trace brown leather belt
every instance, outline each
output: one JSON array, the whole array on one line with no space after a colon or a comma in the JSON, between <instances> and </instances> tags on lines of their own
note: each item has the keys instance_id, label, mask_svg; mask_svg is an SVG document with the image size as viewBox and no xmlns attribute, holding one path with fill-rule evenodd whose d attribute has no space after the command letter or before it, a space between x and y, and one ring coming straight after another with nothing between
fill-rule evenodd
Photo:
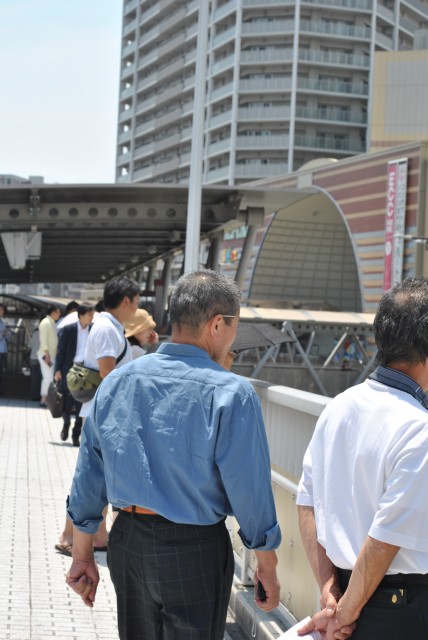
<instances>
[{"instance_id":1,"label":"brown leather belt","mask_svg":"<svg viewBox=\"0 0 428 640\"><path fill-rule=\"evenodd\" d=\"M134 505L130 505L130 506L120 509L127 512L128 512L145 515L158 515L157 513L151 510L141 507Z\"/></svg>"}]
</instances>

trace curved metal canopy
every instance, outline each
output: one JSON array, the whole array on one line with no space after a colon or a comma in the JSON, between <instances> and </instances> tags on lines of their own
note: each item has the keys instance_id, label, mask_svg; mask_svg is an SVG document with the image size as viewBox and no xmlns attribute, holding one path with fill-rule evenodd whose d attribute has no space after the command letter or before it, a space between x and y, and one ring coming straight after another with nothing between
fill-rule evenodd
<instances>
[{"instance_id":1,"label":"curved metal canopy","mask_svg":"<svg viewBox=\"0 0 428 640\"><path fill-rule=\"evenodd\" d=\"M47 282L101 282L120 272L151 264L183 248L185 243L187 217L188 185L147 184L137 185L26 185L0 186L0 283ZM314 193L313 189L298 191L278 189L211 186L202 188L201 239L225 230L246 224L262 224L264 216L305 198Z\"/></svg>"}]
</instances>

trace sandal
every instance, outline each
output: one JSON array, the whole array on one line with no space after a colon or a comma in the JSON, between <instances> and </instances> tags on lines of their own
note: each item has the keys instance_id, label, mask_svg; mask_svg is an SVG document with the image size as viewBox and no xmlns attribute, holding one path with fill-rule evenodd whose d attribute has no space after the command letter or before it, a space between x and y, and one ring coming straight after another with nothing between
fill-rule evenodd
<instances>
[{"instance_id":1,"label":"sandal","mask_svg":"<svg viewBox=\"0 0 428 640\"><path fill-rule=\"evenodd\" d=\"M70 557L72 557L72 544L65 544L57 543L59 544L55 544L55 549L61 554Z\"/></svg>"}]
</instances>

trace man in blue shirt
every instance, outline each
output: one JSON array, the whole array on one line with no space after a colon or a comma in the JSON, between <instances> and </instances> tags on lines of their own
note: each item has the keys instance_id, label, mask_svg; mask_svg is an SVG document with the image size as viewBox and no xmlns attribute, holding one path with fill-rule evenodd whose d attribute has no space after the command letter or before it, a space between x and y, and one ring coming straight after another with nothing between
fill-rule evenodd
<instances>
[{"instance_id":1,"label":"man in blue shirt","mask_svg":"<svg viewBox=\"0 0 428 640\"><path fill-rule=\"evenodd\" d=\"M86 605L93 606L99 575L94 561L92 539L102 518L102 510L107 501L121 509L110 533L108 549L108 564L117 595L119 633L121 640L160 640L166 638L177 640L223 640L233 573L233 553L224 520L227 515L235 515L240 525L240 536L244 545L255 552L257 560L255 580L260 580L266 592L266 601L256 600L259 607L267 611L279 604L279 585L276 574L276 553L281 537L272 494L269 452L258 397L249 381L221 367L235 338L239 315L241 294L233 281L213 271L198 271L182 275L170 300L171 342L162 344L157 351L112 372L100 385L84 427L78 461L68 504L68 513L74 524L73 562L66 581L82 598Z\"/></svg>"}]
</instances>

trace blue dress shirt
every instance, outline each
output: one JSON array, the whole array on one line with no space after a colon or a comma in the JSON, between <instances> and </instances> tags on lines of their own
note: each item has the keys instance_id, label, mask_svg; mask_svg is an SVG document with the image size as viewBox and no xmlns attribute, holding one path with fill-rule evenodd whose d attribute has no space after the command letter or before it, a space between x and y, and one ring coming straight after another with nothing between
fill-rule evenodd
<instances>
[{"instance_id":1,"label":"blue dress shirt","mask_svg":"<svg viewBox=\"0 0 428 640\"><path fill-rule=\"evenodd\" d=\"M240 535L245 546L252 549L269 550L279 547L281 536L272 495L270 460L259 399L252 386L247 380L224 369L214 362L206 351L191 345L163 343L156 352L138 359L110 373L99 387L89 414L85 422L74 479L68 502L68 514L80 531L95 533L102 518L102 509L109 502L120 508L134 504L151 510L174 522L203 525L215 524L227 515L235 515L240 525Z\"/></svg>"}]
</instances>

